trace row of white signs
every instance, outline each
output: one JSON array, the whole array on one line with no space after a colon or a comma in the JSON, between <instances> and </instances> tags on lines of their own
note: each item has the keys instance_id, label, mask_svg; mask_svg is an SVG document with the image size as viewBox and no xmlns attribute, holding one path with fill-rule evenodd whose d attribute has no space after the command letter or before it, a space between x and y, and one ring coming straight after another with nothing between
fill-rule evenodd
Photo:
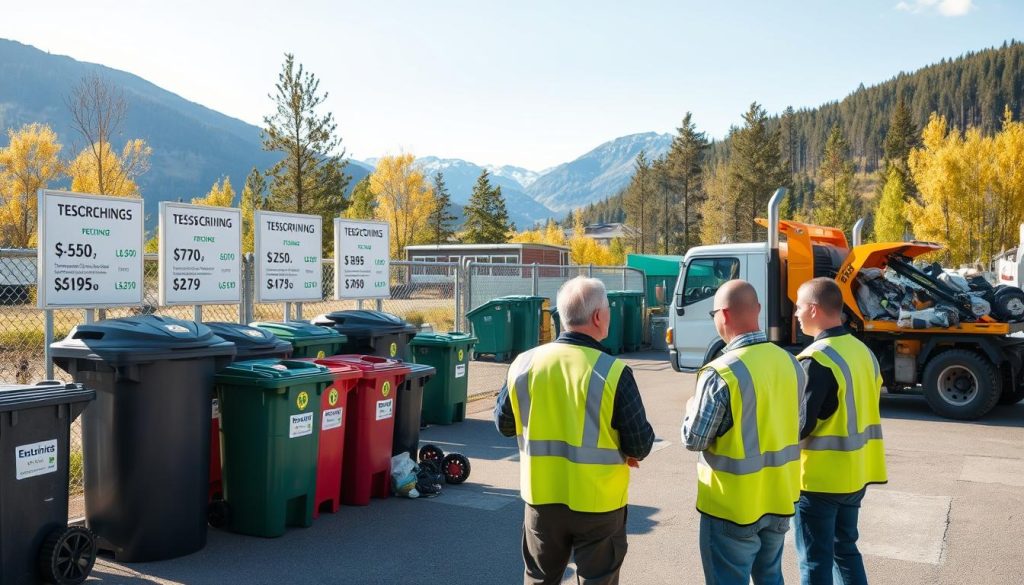
<instances>
[{"instance_id":1,"label":"row of white signs","mask_svg":"<svg viewBox=\"0 0 1024 585\"><path fill-rule=\"evenodd\" d=\"M144 204L142 200L41 190L38 195L38 304L40 308L94 308L141 305L144 297ZM239 209L161 202L159 220L159 303L163 305L240 304L242 288L241 213ZM322 218L318 216L256 211L254 221L255 296L257 302L285 302L320 301L323 295L321 256L322 244ZM334 219L335 299L387 298L389 294L389 225L381 222Z\"/></svg>"}]
</instances>

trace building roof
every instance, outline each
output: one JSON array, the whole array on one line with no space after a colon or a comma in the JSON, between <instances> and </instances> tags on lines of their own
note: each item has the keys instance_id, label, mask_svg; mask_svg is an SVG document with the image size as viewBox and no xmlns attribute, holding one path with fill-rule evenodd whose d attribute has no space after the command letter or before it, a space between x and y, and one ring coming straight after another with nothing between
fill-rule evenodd
<instances>
[{"instance_id":1,"label":"building roof","mask_svg":"<svg viewBox=\"0 0 1024 585\"><path fill-rule=\"evenodd\" d=\"M487 249L506 250L519 250L525 248L544 248L562 251L568 251L569 247L548 244L536 243L507 243L505 244L453 244L431 245L412 245L404 247L408 251L454 251Z\"/></svg>"}]
</instances>

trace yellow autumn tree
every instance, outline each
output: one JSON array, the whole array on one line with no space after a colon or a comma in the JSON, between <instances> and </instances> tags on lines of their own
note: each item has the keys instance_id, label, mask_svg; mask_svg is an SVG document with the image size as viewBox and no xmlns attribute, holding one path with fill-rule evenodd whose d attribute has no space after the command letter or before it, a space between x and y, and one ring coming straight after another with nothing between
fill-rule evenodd
<instances>
[{"instance_id":1,"label":"yellow autumn tree","mask_svg":"<svg viewBox=\"0 0 1024 585\"><path fill-rule=\"evenodd\" d=\"M1000 246L1009 248L1014 246L1019 236L1019 227L1024 221L1024 121L1013 121L1010 109L1005 109L1002 130L994 137L990 160L993 167L991 177L992 206L996 212L992 228L994 244Z\"/></svg>"},{"instance_id":2,"label":"yellow autumn tree","mask_svg":"<svg viewBox=\"0 0 1024 585\"><path fill-rule=\"evenodd\" d=\"M549 219L544 228L539 228L518 232L509 238L509 243L536 243L560 246L567 246L567 240L563 229L553 219Z\"/></svg>"},{"instance_id":3,"label":"yellow autumn tree","mask_svg":"<svg viewBox=\"0 0 1024 585\"><path fill-rule=\"evenodd\" d=\"M228 177L223 177L223 180L215 182L206 196L192 199L191 203L195 205L211 206L216 207L231 207L235 197L235 193Z\"/></svg>"},{"instance_id":4,"label":"yellow autumn tree","mask_svg":"<svg viewBox=\"0 0 1024 585\"><path fill-rule=\"evenodd\" d=\"M49 183L63 174L63 164L60 159L61 146L54 131L46 124L28 124L17 130L8 129L8 146L0 149L0 244L4 247L26 248L35 246L37 219L37 191L47 187Z\"/></svg>"},{"instance_id":5,"label":"yellow autumn tree","mask_svg":"<svg viewBox=\"0 0 1024 585\"><path fill-rule=\"evenodd\" d=\"M403 258L405 246L428 242L430 234L428 230L422 228L426 219L435 210L436 200L423 172L414 165L415 157L411 154L402 154L395 156L385 156L379 161L376 169L370 176L370 189L376 198L377 204L374 214L376 218L388 222L391 227L391 258Z\"/></svg>"},{"instance_id":6,"label":"yellow autumn tree","mask_svg":"<svg viewBox=\"0 0 1024 585\"><path fill-rule=\"evenodd\" d=\"M127 142L119 154L114 152L109 142L97 142L83 149L75 159L68 165L68 174L71 178L71 190L77 192L130 197L140 197L136 179L149 169L149 158L153 151L142 139L135 139Z\"/></svg>"},{"instance_id":7,"label":"yellow autumn tree","mask_svg":"<svg viewBox=\"0 0 1024 585\"><path fill-rule=\"evenodd\" d=\"M600 244L592 238L585 235L585 225L583 218L582 211L578 209L574 213L573 217L574 221L573 233L568 242L571 262L577 265L601 265L606 266L615 265L615 259L609 248Z\"/></svg>"}]
</instances>

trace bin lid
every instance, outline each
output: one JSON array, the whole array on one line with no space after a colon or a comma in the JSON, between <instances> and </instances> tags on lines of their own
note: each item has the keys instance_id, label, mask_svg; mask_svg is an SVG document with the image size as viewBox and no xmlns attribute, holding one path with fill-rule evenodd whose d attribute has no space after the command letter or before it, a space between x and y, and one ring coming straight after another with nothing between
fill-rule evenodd
<instances>
[{"instance_id":1,"label":"bin lid","mask_svg":"<svg viewBox=\"0 0 1024 585\"><path fill-rule=\"evenodd\" d=\"M644 293L640 291L624 290L618 291L607 291L607 297L642 297Z\"/></svg>"},{"instance_id":2,"label":"bin lid","mask_svg":"<svg viewBox=\"0 0 1024 585\"><path fill-rule=\"evenodd\" d=\"M314 324L333 328L348 336L371 337L375 335L401 333L416 334L417 328L396 315L384 312L369 310L344 310L319 315L312 320Z\"/></svg>"},{"instance_id":3,"label":"bin lid","mask_svg":"<svg viewBox=\"0 0 1024 585\"><path fill-rule=\"evenodd\" d=\"M528 301L541 301L548 300L548 297L541 296L527 295L507 295L499 298L511 301L523 302Z\"/></svg>"},{"instance_id":4,"label":"bin lid","mask_svg":"<svg viewBox=\"0 0 1024 585\"><path fill-rule=\"evenodd\" d=\"M335 330L310 323L306 321L291 321L287 322L253 322L248 325L265 330L280 338L288 341L297 346L304 346L316 343L343 343L347 341L347 337Z\"/></svg>"},{"instance_id":5,"label":"bin lid","mask_svg":"<svg viewBox=\"0 0 1024 585\"><path fill-rule=\"evenodd\" d=\"M351 379L362 377L362 370L351 364L338 361L334 362L326 362L318 363L318 358L295 358L295 361L306 361L320 365L329 369L335 382Z\"/></svg>"},{"instance_id":6,"label":"bin lid","mask_svg":"<svg viewBox=\"0 0 1024 585\"><path fill-rule=\"evenodd\" d=\"M497 310L507 309L507 305L516 301L507 299L503 297L498 297L500 298L491 299L467 312L467 318L487 311L492 309Z\"/></svg>"},{"instance_id":7,"label":"bin lid","mask_svg":"<svg viewBox=\"0 0 1024 585\"><path fill-rule=\"evenodd\" d=\"M422 333L418 334L410 341L410 345L415 346L433 346L454 347L459 345L468 344L470 345L478 343L479 339L468 333L453 331L446 333Z\"/></svg>"},{"instance_id":8,"label":"bin lid","mask_svg":"<svg viewBox=\"0 0 1024 585\"><path fill-rule=\"evenodd\" d=\"M386 373L390 375L399 374L409 374L411 364L399 360L369 355L353 354L344 354L315 359L316 364L329 365L333 362L338 362L354 366L360 370L365 377L372 377L376 374Z\"/></svg>"},{"instance_id":9,"label":"bin lid","mask_svg":"<svg viewBox=\"0 0 1024 585\"><path fill-rule=\"evenodd\" d=\"M131 317L104 320L90 324L82 324L75 327L64 340L51 344L51 351L54 358L77 358L106 361L114 363L127 363L159 359L174 359L184 357L211 356L233 356L237 352L234 344L219 337L207 326L199 323L155 315L143 315Z\"/></svg>"},{"instance_id":10,"label":"bin lid","mask_svg":"<svg viewBox=\"0 0 1024 585\"><path fill-rule=\"evenodd\" d=\"M325 366L309 361L302 360L258 359L236 362L228 366L215 376L215 383L251 387L257 389L275 389L307 383L333 382L332 372Z\"/></svg>"},{"instance_id":11,"label":"bin lid","mask_svg":"<svg viewBox=\"0 0 1024 585\"><path fill-rule=\"evenodd\" d=\"M291 344L277 337L271 331L237 323L227 322L204 322L217 336L234 343L239 351L280 350L286 351L291 349Z\"/></svg>"},{"instance_id":12,"label":"bin lid","mask_svg":"<svg viewBox=\"0 0 1024 585\"><path fill-rule=\"evenodd\" d=\"M34 385L0 384L0 412L14 411L37 407L90 401L95 398L95 392L78 383L65 383L57 381L43 381Z\"/></svg>"},{"instance_id":13,"label":"bin lid","mask_svg":"<svg viewBox=\"0 0 1024 585\"><path fill-rule=\"evenodd\" d=\"M410 362L406 362L404 363L410 370L405 379L417 379L431 377L436 375L436 368L430 365Z\"/></svg>"}]
</instances>

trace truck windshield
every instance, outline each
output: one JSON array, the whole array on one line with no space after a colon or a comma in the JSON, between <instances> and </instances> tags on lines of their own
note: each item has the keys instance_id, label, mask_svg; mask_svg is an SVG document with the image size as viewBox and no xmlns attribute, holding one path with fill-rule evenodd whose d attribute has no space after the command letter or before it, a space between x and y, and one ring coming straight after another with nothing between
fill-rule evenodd
<instances>
[{"instance_id":1,"label":"truck windshield","mask_svg":"<svg viewBox=\"0 0 1024 585\"><path fill-rule=\"evenodd\" d=\"M740 269L740 261L736 258L698 258L690 261L687 265L683 287L683 306L692 304L714 296L718 288L725 282L739 277Z\"/></svg>"}]
</instances>

